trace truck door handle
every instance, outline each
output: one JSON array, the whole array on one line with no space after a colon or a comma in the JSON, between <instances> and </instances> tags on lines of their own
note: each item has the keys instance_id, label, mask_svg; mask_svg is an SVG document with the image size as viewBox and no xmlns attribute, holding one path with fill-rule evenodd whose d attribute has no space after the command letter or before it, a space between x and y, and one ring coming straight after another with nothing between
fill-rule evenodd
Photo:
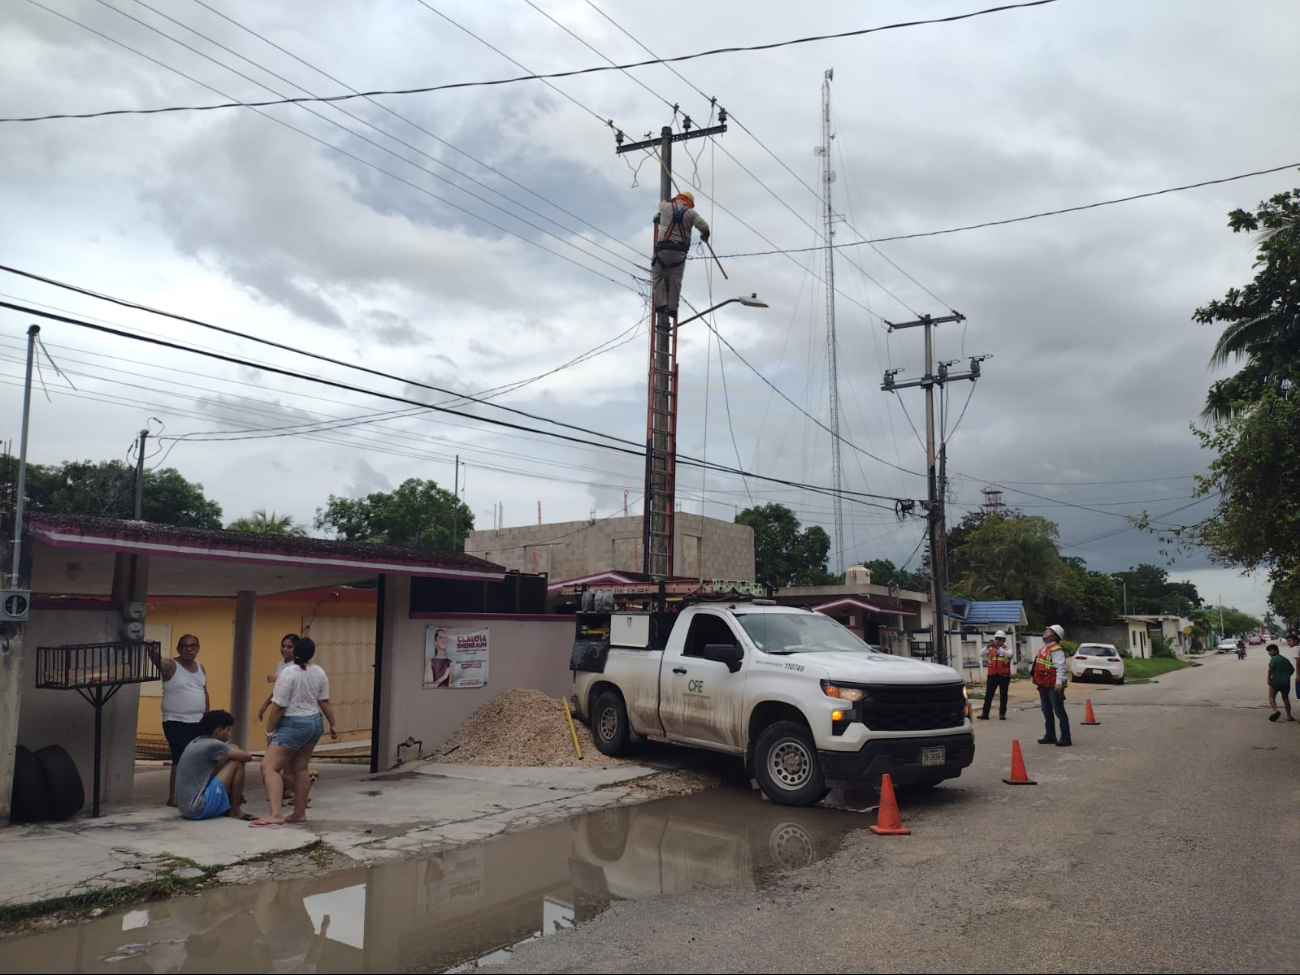
<instances>
[{"instance_id":1,"label":"truck door handle","mask_svg":"<svg viewBox=\"0 0 1300 975\"><path fill-rule=\"evenodd\" d=\"M687 670L684 668L674 668L673 671L674 674L681 674L683 675L687 673Z\"/></svg>"}]
</instances>

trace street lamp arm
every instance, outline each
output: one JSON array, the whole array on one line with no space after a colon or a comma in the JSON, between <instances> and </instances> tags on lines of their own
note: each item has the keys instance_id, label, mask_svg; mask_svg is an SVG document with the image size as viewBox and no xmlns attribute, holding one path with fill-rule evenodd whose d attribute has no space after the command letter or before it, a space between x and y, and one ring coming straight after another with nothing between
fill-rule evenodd
<instances>
[{"instance_id":1,"label":"street lamp arm","mask_svg":"<svg viewBox=\"0 0 1300 975\"><path fill-rule=\"evenodd\" d=\"M680 328L683 325L700 318L730 303L739 302L749 307L766 308L770 306L758 299L755 294L747 297L736 297L725 300L686 319L678 322L676 327Z\"/></svg>"}]
</instances>

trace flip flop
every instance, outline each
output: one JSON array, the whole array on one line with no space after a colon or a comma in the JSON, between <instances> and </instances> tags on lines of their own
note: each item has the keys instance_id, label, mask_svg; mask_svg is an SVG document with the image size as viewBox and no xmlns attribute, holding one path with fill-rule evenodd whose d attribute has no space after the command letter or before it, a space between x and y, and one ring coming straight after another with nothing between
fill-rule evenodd
<instances>
[{"instance_id":1,"label":"flip flop","mask_svg":"<svg viewBox=\"0 0 1300 975\"><path fill-rule=\"evenodd\" d=\"M1275 712L1269 716L1268 720L1275 722L1279 720L1281 716L1280 713Z\"/></svg>"},{"instance_id":2,"label":"flip flop","mask_svg":"<svg viewBox=\"0 0 1300 975\"><path fill-rule=\"evenodd\" d=\"M256 818L250 813L246 813L238 818L242 821L250 822Z\"/></svg>"},{"instance_id":3,"label":"flip flop","mask_svg":"<svg viewBox=\"0 0 1300 975\"><path fill-rule=\"evenodd\" d=\"M285 824L279 823L269 823L253 820L249 822L249 826L255 828L280 828Z\"/></svg>"}]
</instances>

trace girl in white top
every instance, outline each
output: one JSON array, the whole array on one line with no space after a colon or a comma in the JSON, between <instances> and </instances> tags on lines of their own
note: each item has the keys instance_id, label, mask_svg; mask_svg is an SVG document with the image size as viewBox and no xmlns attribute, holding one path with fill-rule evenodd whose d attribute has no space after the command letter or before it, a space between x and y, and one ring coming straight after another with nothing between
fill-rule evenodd
<instances>
[{"instance_id":1,"label":"girl in white top","mask_svg":"<svg viewBox=\"0 0 1300 975\"><path fill-rule=\"evenodd\" d=\"M329 696L329 679L321 667L311 663L316 649L313 639L303 637L295 645L293 665L286 667L276 679L266 729L270 742L260 765L270 807L269 814L251 822L249 826L262 827L305 822L310 788L309 761L316 744L323 732L322 712L329 722L331 738L337 739L335 715ZM293 782L293 815L287 818L283 814L285 779Z\"/></svg>"}]
</instances>

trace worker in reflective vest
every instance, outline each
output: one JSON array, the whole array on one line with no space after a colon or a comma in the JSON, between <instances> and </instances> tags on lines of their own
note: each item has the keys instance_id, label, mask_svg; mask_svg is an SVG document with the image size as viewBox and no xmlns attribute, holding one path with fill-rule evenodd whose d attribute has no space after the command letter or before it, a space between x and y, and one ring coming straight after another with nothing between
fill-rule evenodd
<instances>
[{"instance_id":1,"label":"worker in reflective vest","mask_svg":"<svg viewBox=\"0 0 1300 975\"><path fill-rule=\"evenodd\" d=\"M986 649L987 683L982 712L979 716L979 720L989 720L992 703L995 692L1000 692L1000 701L999 720L1006 720L1008 695L1011 676L1012 650L1006 643L1007 638L1005 631L999 630L995 633L994 642Z\"/></svg>"},{"instance_id":2,"label":"worker in reflective vest","mask_svg":"<svg viewBox=\"0 0 1300 975\"><path fill-rule=\"evenodd\" d=\"M1039 690L1041 707L1045 722L1045 736L1038 740L1038 744L1051 744L1068 747L1072 744L1069 722L1064 703L1066 682L1066 656L1060 642L1064 635L1063 627L1054 623L1043 632L1044 647L1036 654L1032 675L1033 682ZM1058 738L1054 716L1060 725L1060 734Z\"/></svg>"},{"instance_id":3,"label":"worker in reflective vest","mask_svg":"<svg viewBox=\"0 0 1300 975\"><path fill-rule=\"evenodd\" d=\"M709 224L695 211L693 193L681 192L672 201L662 201L654 218L656 227L654 256L652 262L652 286L655 312L667 311L672 318L677 317L685 263L691 246L692 228L699 229L701 240L708 241L710 236Z\"/></svg>"}]
</instances>

